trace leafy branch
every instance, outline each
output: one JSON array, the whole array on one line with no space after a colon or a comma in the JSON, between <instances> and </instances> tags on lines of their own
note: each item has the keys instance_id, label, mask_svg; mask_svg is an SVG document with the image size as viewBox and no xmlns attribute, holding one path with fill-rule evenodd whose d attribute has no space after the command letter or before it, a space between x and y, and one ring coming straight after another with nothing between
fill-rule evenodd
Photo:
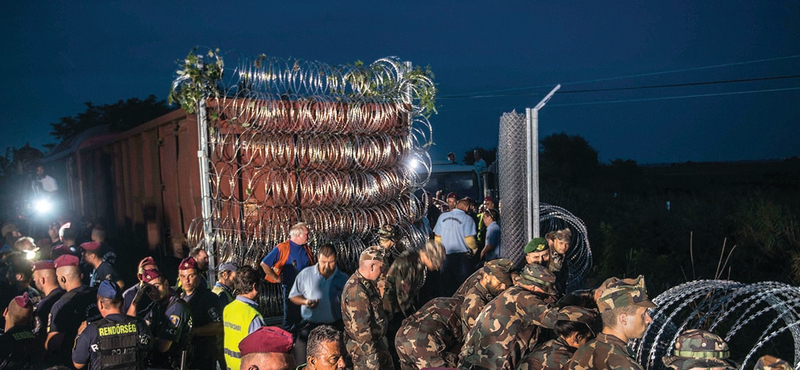
<instances>
[{"instance_id":1,"label":"leafy branch","mask_svg":"<svg viewBox=\"0 0 800 370\"><path fill-rule=\"evenodd\" d=\"M170 105L176 102L188 113L194 113L196 109L198 102L205 97L220 97L220 84L224 71L224 62L222 57L218 48L214 50L209 50L207 54L209 63L205 63L203 55L194 54L198 48L194 48L189 53L185 59L176 61L179 67L176 73L178 76L172 84L170 90L167 101Z\"/></svg>"}]
</instances>

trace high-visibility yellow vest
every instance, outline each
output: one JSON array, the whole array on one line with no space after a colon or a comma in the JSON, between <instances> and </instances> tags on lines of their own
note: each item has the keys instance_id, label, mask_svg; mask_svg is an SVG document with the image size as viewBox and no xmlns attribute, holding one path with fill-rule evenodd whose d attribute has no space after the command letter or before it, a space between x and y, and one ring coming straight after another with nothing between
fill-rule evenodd
<instances>
[{"instance_id":1,"label":"high-visibility yellow vest","mask_svg":"<svg viewBox=\"0 0 800 370\"><path fill-rule=\"evenodd\" d=\"M239 351L238 345L248 334L249 326L253 319L257 317L261 317L261 315L257 310L246 303L235 299L225 307L223 312L224 332L224 352L227 369L239 370L241 362L241 355Z\"/></svg>"}]
</instances>

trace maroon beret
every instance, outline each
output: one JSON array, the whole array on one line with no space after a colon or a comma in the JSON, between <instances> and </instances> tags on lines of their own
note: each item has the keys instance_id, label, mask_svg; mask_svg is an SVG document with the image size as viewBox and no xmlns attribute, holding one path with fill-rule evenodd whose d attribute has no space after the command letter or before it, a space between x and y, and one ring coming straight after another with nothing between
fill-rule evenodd
<instances>
[{"instance_id":1,"label":"maroon beret","mask_svg":"<svg viewBox=\"0 0 800 370\"><path fill-rule=\"evenodd\" d=\"M60 267L69 266L79 266L80 260L79 258L71 254L64 254L57 258L54 262L54 266L56 269Z\"/></svg>"},{"instance_id":2,"label":"maroon beret","mask_svg":"<svg viewBox=\"0 0 800 370\"><path fill-rule=\"evenodd\" d=\"M280 328L272 326L265 326L258 329L254 332L250 334L241 341L238 346L242 357L250 353L290 353L293 346L293 339L292 334Z\"/></svg>"},{"instance_id":3,"label":"maroon beret","mask_svg":"<svg viewBox=\"0 0 800 370\"><path fill-rule=\"evenodd\" d=\"M17 304L20 308L32 308L33 304L27 292L20 296L16 296L13 300L13 302Z\"/></svg>"},{"instance_id":4,"label":"maroon beret","mask_svg":"<svg viewBox=\"0 0 800 370\"><path fill-rule=\"evenodd\" d=\"M148 283L162 276L162 275L159 270L155 269L150 269L148 270L144 270L141 276L140 280L146 283Z\"/></svg>"},{"instance_id":5,"label":"maroon beret","mask_svg":"<svg viewBox=\"0 0 800 370\"><path fill-rule=\"evenodd\" d=\"M92 242L87 242L80 244L80 247L86 251L90 251L99 250L101 246L101 244L97 242L91 241Z\"/></svg>"},{"instance_id":6,"label":"maroon beret","mask_svg":"<svg viewBox=\"0 0 800 370\"><path fill-rule=\"evenodd\" d=\"M55 269L55 266L54 261L50 260L39 260L41 261L37 261L32 264L32 271L47 270L51 270Z\"/></svg>"},{"instance_id":7,"label":"maroon beret","mask_svg":"<svg viewBox=\"0 0 800 370\"><path fill-rule=\"evenodd\" d=\"M158 269L156 264L153 258L149 256L141 260L138 267L137 274L137 278L142 281L142 275L145 270L145 266L155 266L157 267L151 269Z\"/></svg>"},{"instance_id":8,"label":"maroon beret","mask_svg":"<svg viewBox=\"0 0 800 370\"><path fill-rule=\"evenodd\" d=\"M199 270L196 260L192 257L188 257L184 259L183 259L180 264L179 266L179 270L185 270L192 269Z\"/></svg>"}]
</instances>

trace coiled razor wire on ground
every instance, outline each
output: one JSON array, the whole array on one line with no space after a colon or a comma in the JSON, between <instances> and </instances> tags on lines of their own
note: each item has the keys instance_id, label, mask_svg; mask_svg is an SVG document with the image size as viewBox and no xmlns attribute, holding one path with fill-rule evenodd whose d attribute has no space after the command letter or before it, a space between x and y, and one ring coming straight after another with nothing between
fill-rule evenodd
<instances>
[{"instance_id":1,"label":"coiled razor wire on ground","mask_svg":"<svg viewBox=\"0 0 800 370\"><path fill-rule=\"evenodd\" d=\"M397 224L403 232L402 244L408 248L421 248L429 235L421 227L428 200L413 195L429 179L430 159L426 150L432 143L432 129L426 117L426 108L413 99L419 89L433 89L433 82L424 76L409 74L411 66L395 58L385 58L368 65L335 66L313 61L260 57L242 60L234 71L225 73L219 94L208 94L210 170L213 244L205 247L221 262L232 261L255 266L277 244L287 239L290 226L300 221L310 223L311 243L314 250L324 243L331 243L339 252L338 267L350 273L356 269L360 252L373 243L375 230L382 224ZM261 306L266 315L281 315L282 309L280 286L265 284ZM200 245L203 240L203 219L193 221L188 234L190 245ZM427 170L413 171L410 160L423 165Z\"/></svg>"},{"instance_id":2,"label":"coiled razor wire on ground","mask_svg":"<svg viewBox=\"0 0 800 370\"><path fill-rule=\"evenodd\" d=\"M759 357L768 354L793 362L796 368L800 367L800 319L800 288L777 282L762 282L751 284L722 280L699 280L685 283L669 289L652 300L658 307L651 310L653 321L642 339L632 341L637 360L647 369L666 369L661 357L670 354L674 348L674 342L682 331L694 328L704 329L720 335L730 346L732 359L743 369L751 369Z\"/></svg>"},{"instance_id":3,"label":"coiled razor wire on ground","mask_svg":"<svg viewBox=\"0 0 800 370\"><path fill-rule=\"evenodd\" d=\"M526 221L528 216L527 201L527 163L526 116L515 111L501 115L498 151L499 173L499 190L502 206L501 241L503 257L520 264L524 262L524 246L528 243ZM552 230L571 229L573 237L566 255L565 263L569 265L567 287L568 292L581 287L584 277L588 274L593 262L586 226L582 220L560 207L540 202L539 209L539 217L541 236Z\"/></svg>"}]
</instances>

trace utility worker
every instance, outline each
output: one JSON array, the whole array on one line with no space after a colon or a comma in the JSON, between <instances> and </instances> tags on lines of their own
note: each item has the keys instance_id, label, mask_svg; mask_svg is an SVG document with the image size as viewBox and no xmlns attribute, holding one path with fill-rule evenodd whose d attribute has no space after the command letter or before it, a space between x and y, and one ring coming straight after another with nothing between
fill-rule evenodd
<instances>
[{"instance_id":1,"label":"utility worker","mask_svg":"<svg viewBox=\"0 0 800 370\"><path fill-rule=\"evenodd\" d=\"M194 355L188 366L194 369L205 370L215 370L217 366L216 362L223 355L217 353L217 337L223 335L222 312L222 306L218 297L205 286L201 284L201 274L196 261L193 257L187 257L179 264L179 275L183 288L180 298L190 305L192 317L192 344L194 348Z\"/></svg>"},{"instance_id":2,"label":"utility worker","mask_svg":"<svg viewBox=\"0 0 800 370\"><path fill-rule=\"evenodd\" d=\"M312 252L307 244L310 234L308 224L300 222L292 226L289 231L289 240L277 245L265 256L260 265L266 275L265 277L269 282L281 284L283 293L283 318L282 327L286 330L292 331L292 327L300 323L302 319L300 307L290 302L289 295L297 275L303 269L316 263Z\"/></svg>"},{"instance_id":3,"label":"utility worker","mask_svg":"<svg viewBox=\"0 0 800 370\"><path fill-rule=\"evenodd\" d=\"M234 280L234 286L238 294L235 300L226 306L223 312L224 334L224 356L227 369L236 370L240 368L242 355L239 349L240 342L249 335L265 325L262 315L258 312L258 305L255 301L258 294L256 287L263 278L255 269L249 266L240 266Z\"/></svg>"},{"instance_id":4,"label":"utility worker","mask_svg":"<svg viewBox=\"0 0 800 370\"><path fill-rule=\"evenodd\" d=\"M103 318L82 328L76 339L72 357L73 364L76 369L82 369L90 362L90 369L144 369L146 355L152 347L152 342L149 328L143 320L122 313L123 304L122 291L117 284L108 280L103 280L100 284L97 293L97 306Z\"/></svg>"}]
</instances>

